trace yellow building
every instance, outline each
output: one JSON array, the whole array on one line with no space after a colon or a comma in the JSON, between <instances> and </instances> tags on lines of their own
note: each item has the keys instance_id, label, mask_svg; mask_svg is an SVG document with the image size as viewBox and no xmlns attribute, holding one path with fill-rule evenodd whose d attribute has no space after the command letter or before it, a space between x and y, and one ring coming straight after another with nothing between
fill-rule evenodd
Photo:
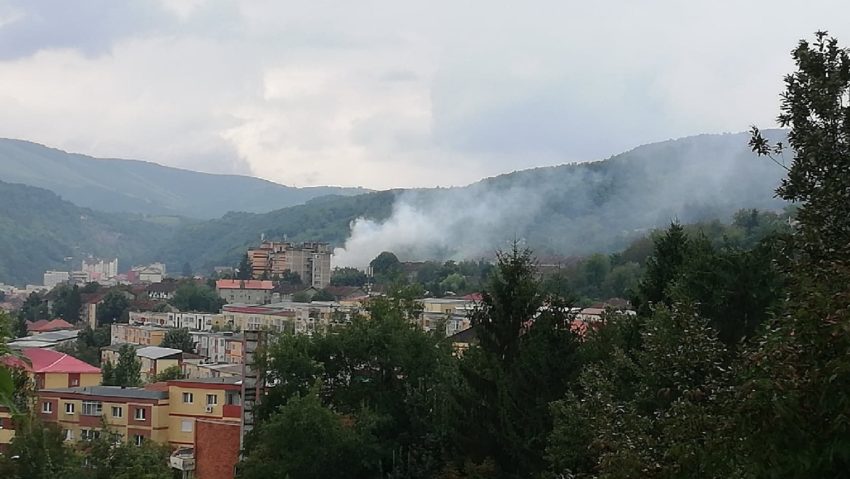
<instances>
[{"instance_id":1,"label":"yellow building","mask_svg":"<svg viewBox=\"0 0 850 479\"><path fill-rule=\"evenodd\" d=\"M111 324L111 344L123 344L127 343L145 346L159 346L162 342L168 329L154 326L144 325L137 325L121 323Z\"/></svg>"},{"instance_id":2,"label":"yellow building","mask_svg":"<svg viewBox=\"0 0 850 479\"><path fill-rule=\"evenodd\" d=\"M26 371L36 389L96 386L102 382L101 370L66 354L47 349L33 348L21 349L22 358L9 356L1 359L8 366ZM10 411L6 408L0 408L0 450L11 442L12 437L14 437L14 424L12 423Z\"/></svg>"},{"instance_id":3,"label":"yellow building","mask_svg":"<svg viewBox=\"0 0 850 479\"><path fill-rule=\"evenodd\" d=\"M104 427L121 434L124 439L138 445L147 439L162 443L168 440L168 425L169 401L168 392L138 388L124 388L116 386L93 386L82 387L39 390L36 411L44 421L57 423L63 430L67 441L87 440L98 436Z\"/></svg>"},{"instance_id":4,"label":"yellow building","mask_svg":"<svg viewBox=\"0 0 850 479\"><path fill-rule=\"evenodd\" d=\"M220 377L216 378L177 380L168 382L168 393L171 400L169 418L169 436L168 441L175 446L183 446L194 445L195 421L199 419L213 419L241 423L241 377Z\"/></svg>"}]
</instances>

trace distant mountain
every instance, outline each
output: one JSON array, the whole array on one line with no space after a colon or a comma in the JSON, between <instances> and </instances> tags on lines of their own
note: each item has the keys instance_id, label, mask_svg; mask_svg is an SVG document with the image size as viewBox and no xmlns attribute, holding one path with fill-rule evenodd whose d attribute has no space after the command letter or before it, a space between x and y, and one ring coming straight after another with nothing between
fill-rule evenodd
<instances>
[{"instance_id":1,"label":"distant mountain","mask_svg":"<svg viewBox=\"0 0 850 479\"><path fill-rule=\"evenodd\" d=\"M465 187L383 191L351 196L331 195L310 200L303 204L264 213L230 213L218 219L192 222L184 220L163 224L162 219L93 212L76 207L42 191L10 185L0 189L0 249L16 251L14 260L0 256L0 281L33 280L47 265L76 252L118 251L120 238L126 240L120 261L122 265L143 261L167 261L170 270L177 270L187 261L195 271L210 271L215 265L235 265L247 246L258 243L260 238L327 241L344 248L335 257L335 264L364 265L382 250L391 250L408 260L490 257L494 250L517 238L540 255L558 254L567 255L617 251L637 236L675 220L687 223L717 218L725 220L740 208L779 210L786 205L773 194L785 172L771 161L752 155L747 145L747 133L688 137L642 146L605 160L520 171L483 180ZM10 193L15 199L18 219L10 219L7 204ZM766 133L777 140L785 136L781 130ZM84 221L73 219L82 215L92 219ZM51 261L41 258L47 252Z\"/></svg>"},{"instance_id":2,"label":"distant mountain","mask_svg":"<svg viewBox=\"0 0 850 479\"><path fill-rule=\"evenodd\" d=\"M230 211L261 213L304 203L311 199L329 194L340 195L361 194L369 190L358 188L316 187L299 188L286 186L247 176L209 174L168 167L145 161L114 159L102 159L66 152L30 142L10 139L0 139L0 180L10 183L20 183L50 190L77 205L104 211L175 215L204 219L217 218Z\"/></svg>"}]
</instances>

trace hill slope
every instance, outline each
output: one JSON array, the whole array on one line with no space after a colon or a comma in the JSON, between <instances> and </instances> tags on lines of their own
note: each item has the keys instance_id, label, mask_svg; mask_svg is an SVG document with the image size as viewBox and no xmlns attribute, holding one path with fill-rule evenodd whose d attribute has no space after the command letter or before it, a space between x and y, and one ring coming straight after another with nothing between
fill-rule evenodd
<instances>
[{"instance_id":1,"label":"hill slope","mask_svg":"<svg viewBox=\"0 0 850 479\"><path fill-rule=\"evenodd\" d=\"M331 194L346 195L364 193L364 189L327 187L294 188L247 176L207 174L163 166L153 163L133 160L101 159L71 153L20 140L0 139L0 180L48 189L77 205L105 211L177 215L206 219L219 217L229 211L266 212L303 203L313 198Z\"/></svg>"},{"instance_id":2,"label":"hill slope","mask_svg":"<svg viewBox=\"0 0 850 479\"><path fill-rule=\"evenodd\" d=\"M487 179L465 187L378 192L347 198L321 198L300 206L259 215L231 214L224 218L182 229L158 254L169 262L189 260L195 268L208 268L216 264L234 264L245 246L257 242L261 234L268 238L321 239L346 248L336 253L335 264L364 266L382 250L396 251L403 259L452 259L490 255L517 237L541 254L580 254L599 251L612 251L624 247L632 237L675 220L689 222L729 217L740 208L780 209L785 205L772 194L785 171L749 152L747 133L697 136L646 145L602 161L520 171ZM785 133L775 131L767 133L778 139ZM201 245L196 238L210 238Z\"/></svg>"},{"instance_id":3,"label":"hill slope","mask_svg":"<svg viewBox=\"0 0 850 479\"><path fill-rule=\"evenodd\" d=\"M465 187L374 192L355 196L325 196L300 205L260 214L231 213L214 220L194 222L182 221L170 226L152 223L146 218L94 212L79 208L44 191L10 184L0 188L0 204L14 204L16 208L0 208L0 249L16 252L13 258L0 258L0 281L34 281L46 267L55 267L61 259L84 251L99 255L118 254L123 269L133 263L162 260L174 271L187 261L195 271L209 271L214 265L235 265L247 246L258 242L262 234L269 239L322 240L344 248L337 251L334 264L364 266L382 250L396 251L402 259L454 259L487 256L517 238L542 255L557 254L567 255L620 250L631 238L674 220L689 223L708 219L727 218L740 208L780 209L785 205L772 194L785 172L769 161L755 157L747 146L748 134L700 135L647 145L601 161L526 170L486 179ZM777 140L784 133L768 132Z\"/></svg>"},{"instance_id":4,"label":"hill slope","mask_svg":"<svg viewBox=\"0 0 850 479\"><path fill-rule=\"evenodd\" d=\"M69 270L80 270L80 260L90 255L105 257L118 257L120 270L125 271L131 265L149 256L152 245L172 234L177 226L174 222L168 223L147 220L139 216L111 214L78 207L49 191L24 185L0 182L0 278L0 282L16 284L40 284L43 272L48 269Z\"/></svg>"}]
</instances>

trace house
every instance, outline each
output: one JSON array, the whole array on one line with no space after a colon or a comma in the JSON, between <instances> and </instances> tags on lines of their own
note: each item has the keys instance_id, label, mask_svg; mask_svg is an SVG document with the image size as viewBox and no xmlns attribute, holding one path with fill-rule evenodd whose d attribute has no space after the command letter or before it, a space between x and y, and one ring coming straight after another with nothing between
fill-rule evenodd
<instances>
[{"instance_id":1,"label":"house","mask_svg":"<svg viewBox=\"0 0 850 479\"><path fill-rule=\"evenodd\" d=\"M8 343L9 347L13 349L40 348L52 349L63 344L75 342L80 332L79 330L62 330L43 333L39 333L29 336L23 337Z\"/></svg>"},{"instance_id":2,"label":"house","mask_svg":"<svg viewBox=\"0 0 850 479\"><path fill-rule=\"evenodd\" d=\"M225 279L216 281L216 290L220 297L228 303L259 304L266 304L271 302L274 286L272 281L264 280L231 280Z\"/></svg>"},{"instance_id":3,"label":"house","mask_svg":"<svg viewBox=\"0 0 850 479\"><path fill-rule=\"evenodd\" d=\"M174 281L168 281L166 282L155 282L147 286L145 290L149 298L163 301L173 299L175 293L177 289L177 283Z\"/></svg>"},{"instance_id":4,"label":"house","mask_svg":"<svg viewBox=\"0 0 850 479\"><path fill-rule=\"evenodd\" d=\"M150 283L161 283L165 277L166 273L166 269L165 264L158 262L149 265L139 266L134 266L130 271L133 282Z\"/></svg>"},{"instance_id":5,"label":"house","mask_svg":"<svg viewBox=\"0 0 850 479\"><path fill-rule=\"evenodd\" d=\"M181 367L183 358L185 353L179 349L167 348L156 346L143 346L130 344L135 350L137 358L140 360L140 374L143 381L148 381L154 378L158 374L171 367ZM105 364L108 361L115 365L120 357L120 351L123 345L112 345L101 348L101 364Z\"/></svg>"},{"instance_id":6,"label":"house","mask_svg":"<svg viewBox=\"0 0 850 479\"><path fill-rule=\"evenodd\" d=\"M22 357L10 356L0 358L0 362L9 367L21 369L26 372L36 389L74 387L98 385L102 380L100 369L81 361L66 354L47 349L27 348L20 351ZM0 405L0 452L8 446L14 436L14 425L11 411L7 408ZM59 410L50 406L38 406L51 413Z\"/></svg>"},{"instance_id":7,"label":"house","mask_svg":"<svg viewBox=\"0 0 850 479\"><path fill-rule=\"evenodd\" d=\"M356 298L361 298L368 296L366 292L363 288L356 286L328 286L323 290L333 296L335 300L340 302L352 300Z\"/></svg>"},{"instance_id":8,"label":"house","mask_svg":"<svg viewBox=\"0 0 850 479\"><path fill-rule=\"evenodd\" d=\"M52 320L41 320L34 322L26 321L27 332L30 335L41 333L65 330L70 330L75 329L73 325L61 319L56 319Z\"/></svg>"}]
</instances>

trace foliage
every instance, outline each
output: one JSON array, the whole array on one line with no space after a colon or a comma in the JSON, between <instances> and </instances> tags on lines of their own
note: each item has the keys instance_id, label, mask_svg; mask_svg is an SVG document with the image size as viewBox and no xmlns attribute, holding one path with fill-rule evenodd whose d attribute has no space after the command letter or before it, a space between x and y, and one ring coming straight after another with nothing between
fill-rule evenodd
<instances>
[{"instance_id":1,"label":"foliage","mask_svg":"<svg viewBox=\"0 0 850 479\"><path fill-rule=\"evenodd\" d=\"M76 340L71 347L63 347L59 348L64 352L91 365L96 366L100 366L100 352L101 348L109 345L111 341L111 335L110 326L107 325L101 326L93 330L87 325L79 333Z\"/></svg>"},{"instance_id":2,"label":"foliage","mask_svg":"<svg viewBox=\"0 0 850 479\"><path fill-rule=\"evenodd\" d=\"M82 304L80 289L77 285L67 285L63 284L56 287L52 293L54 295L52 315L55 317L61 318L72 324L77 323L80 319Z\"/></svg>"},{"instance_id":3,"label":"foliage","mask_svg":"<svg viewBox=\"0 0 850 479\"><path fill-rule=\"evenodd\" d=\"M160 346L167 348L179 349L185 352L194 352L194 343L188 329L186 328L170 328L164 336Z\"/></svg>"},{"instance_id":4,"label":"foliage","mask_svg":"<svg viewBox=\"0 0 850 479\"><path fill-rule=\"evenodd\" d=\"M63 431L54 423L42 423L35 415L16 417L16 433L4 455L0 455L0 477L12 479L70 479L78 477L79 458L74 454L73 450L65 445Z\"/></svg>"},{"instance_id":5,"label":"foliage","mask_svg":"<svg viewBox=\"0 0 850 479\"><path fill-rule=\"evenodd\" d=\"M378 450L373 432L375 425L366 420L368 413L355 418L334 412L322 403L317 392L313 390L302 396L298 395L291 398L269 420L258 427L249 453L241 465L237 477L245 479L275 477L322 478L338 476L344 470L346 477L357 478L374 477L379 459L376 454Z\"/></svg>"},{"instance_id":6,"label":"foliage","mask_svg":"<svg viewBox=\"0 0 850 479\"><path fill-rule=\"evenodd\" d=\"M87 477L93 479L173 479L173 474L168 462L171 450L168 445L160 445L147 441L142 442L141 446L125 441L119 433L107 429L102 431L99 437L84 442L80 448L79 454L85 459L79 471Z\"/></svg>"},{"instance_id":7,"label":"foliage","mask_svg":"<svg viewBox=\"0 0 850 479\"><path fill-rule=\"evenodd\" d=\"M492 463L498 472L494 477L530 477L544 470L543 446L552 426L548 403L562 397L570 388L578 369L578 339L572 331L569 306L556 298L545 298L535 277L535 263L529 251L520 249L516 243L509 252L499 254L498 262L481 302L471 316L479 346L466 351L459 365L463 380L452 392L458 406L452 419L452 436L460 449L451 459L457 467L470 460L476 464Z\"/></svg>"},{"instance_id":8,"label":"foliage","mask_svg":"<svg viewBox=\"0 0 850 479\"><path fill-rule=\"evenodd\" d=\"M130 301L125 292L119 289L111 289L104 297L102 303L97 306L97 322L99 326L106 325L116 322L126 322L128 318L128 313L130 305Z\"/></svg>"},{"instance_id":9,"label":"foliage","mask_svg":"<svg viewBox=\"0 0 850 479\"><path fill-rule=\"evenodd\" d=\"M363 286L367 283L368 279L365 273L357 268L349 267L335 267L331 276L330 284L334 286Z\"/></svg>"},{"instance_id":10,"label":"foliage","mask_svg":"<svg viewBox=\"0 0 850 479\"><path fill-rule=\"evenodd\" d=\"M236 279L243 280L248 280L253 278L252 265L247 251L241 258L237 270Z\"/></svg>"},{"instance_id":11,"label":"foliage","mask_svg":"<svg viewBox=\"0 0 850 479\"><path fill-rule=\"evenodd\" d=\"M402 266L397 256L391 252L385 251L381 253L370 262L370 266L372 270L372 275L376 278L376 282L387 283L399 280L403 272Z\"/></svg>"},{"instance_id":12,"label":"foliage","mask_svg":"<svg viewBox=\"0 0 850 479\"><path fill-rule=\"evenodd\" d=\"M182 371L180 367L175 365L167 368L155 375L151 382L161 382L180 379L186 378Z\"/></svg>"},{"instance_id":13,"label":"foliage","mask_svg":"<svg viewBox=\"0 0 850 479\"><path fill-rule=\"evenodd\" d=\"M287 269L276 279L279 284L298 285L302 285L303 283L301 278L299 274Z\"/></svg>"},{"instance_id":14,"label":"foliage","mask_svg":"<svg viewBox=\"0 0 850 479\"><path fill-rule=\"evenodd\" d=\"M103 385L108 386L137 387L142 384L141 373L141 360L137 357L135 348L132 345L127 344L120 346L118 362L113 366L109 360L103 368L111 372L108 378L106 373L103 374Z\"/></svg>"},{"instance_id":15,"label":"foliage","mask_svg":"<svg viewBox=\"0 0 850 479\"><path fill-rule=\"evenodd\" d=\"M301 432L349 444L338 437L356 437L367 444L359 446L360 464L351 470L374 475L380 472L425 471L436 472L438 465L439 437L444 437L446 387L448 383L442 379L450 368L450 352L435 339L410 323L402 306L404 300L387 298L371 309L371 319L356 318L346 327L332 333L317 333L310 337L285 334L270 346L261 367L269 372L268 380L273 384L264 400L260 416L272 429L260 430L247 450L249 470L268 472L259 465L273 449L275 460L281 470L299 467L302 461L286 452L275 442L306 407L320 424L309 422ZM336 453L324 452L327 457L346 457L345 449ZM327 450L315 442L305 442L304 447L312 446Z\"/></svg>"},{"instance_id":16,"label":"foliage","mask_svg":"<svg viewBox=\"0 0 850 479\"><path fill-rule=\"evenodd\" d=\"M333 294L332 295L329 291L322 289L312 296L311 301L335 301L336 299Z\"/></svg>"},{"instance_id":17,"label":"foliage","mask_svg":"<svg viewBox=\"0 0 850 479\"><path fill-rule=\"evenodd\" d=\"M181 311L188 311L218 313L225 302L213 289L205 285L197 283L193 281L186 281L181 284L175 292L174 297L168 302L173 306L177 308Z\"/></svg>"}]
</instances>

